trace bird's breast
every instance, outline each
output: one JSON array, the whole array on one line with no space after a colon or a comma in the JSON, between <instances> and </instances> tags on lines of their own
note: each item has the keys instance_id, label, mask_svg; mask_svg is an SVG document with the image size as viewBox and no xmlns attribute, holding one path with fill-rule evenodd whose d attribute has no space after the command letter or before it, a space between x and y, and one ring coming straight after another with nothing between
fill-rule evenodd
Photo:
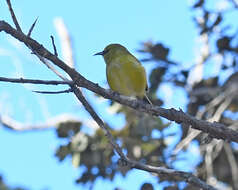
<instances>
[{"instance_id":1,"label":"bird's breast","mask_svg":"<svg viewBox=\"0 0 238 190\"><path fill-rule=\"evenodd\" d=\"M146 77L144 68L139 64L126 60L119 59L114 61L107 65L107 78L109 85L111 89L120 93L127 96L136 96L143 97L145 93L146 83Z\"/></svg>"}]
</instances>

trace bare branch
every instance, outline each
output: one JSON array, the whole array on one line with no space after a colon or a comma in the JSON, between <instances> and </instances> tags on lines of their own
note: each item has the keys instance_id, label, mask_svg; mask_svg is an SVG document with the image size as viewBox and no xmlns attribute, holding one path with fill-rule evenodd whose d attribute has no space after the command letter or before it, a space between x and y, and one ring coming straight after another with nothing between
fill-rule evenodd
<instances>
[{"instance_id":1,"label":"bare branch","mask_svg":"<svg viewBox=\"0 0 238 190\"><path fill-rule=\"evenodd\" d=\"M225 142L224 147L228 160L228 164L229 162L230 166L232 177L233 184L235 189L238 189L238 165L235 157L232 151L232 149L230 145L231 144L226 143Z\"/></svg>"},{"instance_id":2,"label":"bare branch","mask_svg":"<svg viewBox=\"0 0 238 190\"><path fill-rule=\"evenodd\" d=\"M43 130L55 128L57 128L58 125L63 122L70 121L80 122L87 123L87 127L89 122L88 121L84 121L77 119L77 118L70 115L64 114L60 115L59 115L46 120L44 123L30 124L20 123L22 122L17 121L10 117L6 115L0 115L0 124L4 127L8 129L21 132L24 131ZM93 126L92 126L92 127L96 128Z\"/></svg>"},{"instance_id":3,"label":"bare branch","mask_svg":"<svg viewBox=\"0 0 238 190\"><path fill-rule=\"evenodd\" d=\"M171 121L175 121L175 122L180 124L182 123L187 125L191 125L192 128L197 129L209 134L211 137L231 141L238 142L238 133L234 130L230 129L224 125L216 122L211 122L200 120L183 112L182 110L168 109L161 108L157 106L153 106L145 103L139 100L131 100L130 98L116 94L109 90L105 90L98 85L88 80L75 70L66 64L56 56L50 52L40 44L36 41L31 38L28 38L27 36L11 27L9 24L4 21L0 21L0 32L4 31L25 44L36 52L41 56L49 60L54 64L59 67L67 73L75 83L78 86L83 87L104 97L105 98L110 99L122 104L143 112L156 116L160 116L166 118Z\"/></svg>"},{"instance_id":4,"label":"bare branch","mask_svg":"<svg viewBox=\"0 0 238 190\"><path fill-rule=\"evenodd\" d=\"M11 130L19 132L28 131L42 130L53 129L57 128L60 123L70 121L76 122L80 122L91 129L96 130L98 129L98 126L95 121L89 119L79 118L76 116L69 114L64 114L58 115L54 117L50 118L45 121L41 123L31 124L26 124L26 122L20 122L15 120L9 116L2 114L0 114L0 126L4 127Z\"/></svg>"},{"instance_id":5,"label":"bare branch","mask_svg":"<svg viewBox=\"0 0 238 190\"><path fill-rule=\"evenodd\" d=\"M57 56L58 56L57 50L55 45L54 38L51 34L50 38L51 36L52 43L54 50L54 55Z\"/></svg>"},{"instance_id":6,"label":"bare branch","mask_svg":"<svg viewBox=\"0 0 238 190\"><path fill-rule=\"evenodd\" d=\"M189 173L166 168L164 167L156 167L144 164L130 159L124 154L122 150L119 146L115 141L111 133L110 134L110 130L104 123L96 113L88 102L82 94L79 88L73 88L74 92L77 97L86 109L101 128L102 129L109 140L110 144L112 145L114 149L120 157L120 161L126 165L132 168L136 168L137 169L155 173L159 176L166 176L167 174L167 177L176 181L180 181L183 180L191 184L207 190L216 190L213 187L200 180L200 179L193 175Z\"/></svg>"},{"instance_id":7,"label":"bare branch","mask_svg":"<svg viewBox=\"0 0 238 190\"><path fill-rule=\"evenodd\" d=\"M62 75L64 74L62 74L51 65L48 60L47 60L43 57L38 54L37 52L33 51L35 55L39 58L42 63L43 63L52 71L60 78L65 81L70 81L64 76Z\"/></svg>"},{"instance_id":8,"label":"bare branch","mask_svg":"<svg viewBox=\"0 0 238 190\"><path fill-rule=\"evenodd\" d=\"M93 89L98 91L98 90L106 92L105 89L101 88L93 83L87 80L77 72L73 69L72 69L57 57L56 48L55 51L55 55L51 54L50 52L37 42L29 37L30 36L26 36L21 32L17 31L4 21L0 21L0 32L3 31L10 34L20 41L24 42L26 46L30 48L37 56L43 60L45 58L51 61L56 65L65 71L72 79L75 83L71 86L74 93L85 108L89 112L92 117L102 129L109 140L114 149L123 161L127 163L130 167L157 173L159 175L163 175L168 174L168 176L174 178L174 180L179 180L181 179L186 181L201 188L210 190L215 188L212 187L203 182L193 175L185 172L181 172L165 168L160 167L154 167L130 160L123 152L119 145L115 141L109 129L100 118L96 113L91 106L84 97L82 93L79 88L80 86L87 85L85 86L92 85ZM141 101L137 101L131 102L126 97L124 101L121 96L117 95L115 99L119 97L118 102L123 101L132 107L137 105L142 106L142 110L147 108L146 106L148 106ZM13 14L10 4L10 0L6 0L9 4L10 10ZM109 91L109 95L114 98L111 91ZM156 112L151 112L151 114L156 115ZM106 98L107 93L102 95ZM153 108L153 106L149 105L148 109L149 108ZM12 126L5 123L4 125L10 127L8 126ZM20 29L19 25L15 25L18 28ZM54 45L53 37L52 42Z\"/></svg>"},{"instance_id":9,"label":"bare branch","mask_svg":"<svg viewBox=\"0 0 238 190\"><path fill-rule=\"evenodd\" d=\"M19 78L21 79L14 78L10 78L0 77L0 81L4 82L19 83L24 83L37 84L52 85L69 85L73 84L73 81L62 81L46 80L31 79L27 79Z\"/></svg>"},{"instance_id":10,"label":"bare branch","mask_svg":"<svg viewBox=\"0 0 238 190\"><path fill-rule=\"evenodd\" d=\"M222 114L230 105L234 97L236 96L237 92L237 87L235 86L232 87L227 89L223 92L217 96L205 106L205 109L197 114L196 117L200 119L203 117L206 112L210 110L215 108L215 106L219 105L215 112L211 118L207 119L207 121L212 122L219 122L222 116ZM180 151L186 146L203 131L200 131L192 129L186 138L185 138L180 142L176 145L176 147L173 152L173 154L177 154Z\"/></svg>"},{"instance_id":11,"label":"bare branch","mask_svg":"<svg viewBox=\"0 0 238 190\"><path fill-rule=\"evenodd\" d=\"M65 93L69 93L73 91L72 88L68 88L70 89L59 91L34 91L36 90L32 91L36 93L47 94L58 94Z\"/></svg>"},{"instance_id":12,"label":"bare branch","mask_svg":"<svg viewBox=\"0 0 238 190\"><path fill-rule=\"evenodd\" d=\"M37 57L51 70L58 76L63 80L67 81L68 79L66 78L59 72L49 63L44 59L44 56L42 56L32 49L30 45L24 44L29 48L30 48ZM14 12L11 5L11 1L10 0L6 0L8 5L9 9L10 12L14 23L17 29L17 31L21 32L23 34L19 24L17 20ZM31 31L29 31L27 36L25 37L30 37L30 35ZM34 22L31 28L32 28L33 31L33 29L35 24Z\"/></svg>"},{"instance_id":13,"label":"bare branch","mask_svg":"<svg viewBox=\"0 0 238 190\"><path fill-rule=\"evenodd\" d=\"M39 130L43 130L53 128L51 127L55 128L55 125L39 124L33 125L29 125L21 123L13 119L8 116L5 115L1 116L0 114L0 123L5 127L12 130L17 131L24 131Z\"/></svg>"},{"instance_id":14,"label":"bare branch","mask_svg":"<svg viewBox=\"0 0 238 190\"><path fill-rule=\"evenodd\" d=\"M29 38L33 30L38 19L38 16L32 25L27 35Z\"/></svg>"},{"instance_id":15,"label":"bare branch","mask_svg":"<svg viewBox=\"0 0 238 190\"><path fill-rule=\"evenodd\" d=\"M141 163L136 161L128 160L127 163L133 168L151 172L158 174L158 176L166 176L169 178L171 178L178 181L186 181L186 182L205 190L214 190L217 189L209 185L202 181L191 173L184 172L162 167L156 167L148 165L142 164Z\"/></svg>"},{"instance_id":16,"label":"bare branch","mask_svg":"<svg viewBox=\"0 0 238 190\"><path fill-rule=\"evenodd\" d=\"M11 14L12 19L15 25L17 30L21 32L22 32L22 31L19 24L17 20L14 12L12 7L11 2L10 0L6 0L8 5L9 10Z\"/></svg>"},{"instance_id":17,"label":"bare branch","mask_svg":"<svg viewBox=\"0 0 238 190\"><path fill-rule=\"evenodd\" d=\"M121 159L126 160L127 160L126 156L125 156L120 147L116 144L114 139L109 130L110 130L104 123L101 119L96 113L92 107L85 98L79 88L75 87L77 88L73 88L73 90L75 94L80 101L88 112L89 112L91 116L96 122L103 130L108 138L111 144L121 158Z\"/></svg>"},{"instance_id":18,"label":"bare branch","mask_svg":"<svg viewBox=\"0 0 238 190\"><path fill-rule=\"evenodd\" d=\"M166 174L174 180L180 180L182 179L192 184L204 189L216 189L203 182L193 175L189 173L172 170L166 168L160 167L155 167L143 164L129 159L122 151L118 144L115 143L114 139L109 130L104 123L98 116L90 105L84 97L78 87L83 87L89 89L89 90L101 95L106 98L111 99L125 105L143 112L145 112L155 116L161 116L178 123L190 124L193 128L198 129L210 134L213 137L220 139L225 139L233 141L238 142L238 133L234 131L227 128L223 125L218 123L212 123L205 121L199 120L194 117L185 114L182 110L168 109L161 108L157 106L153 106L145 103L139 100L131 100L130 98L116 94L111 91L106 90L100 87L96 84L88 80L78 73L78 72L71 68L56 56L50 52L36 41L32 39L17 31L4 21L0 21L0 32L4 31L20 41L22 41L28 47L38 54L42 57L49 60L56 65L65 71L71 78L74 82L74 85L70 85L73 89L74 93L100 127L102 128L114 149L120 157L124 162L131 167L147 171L156 173L159 175L164 175Z\"/></svg>"}]
</instances>

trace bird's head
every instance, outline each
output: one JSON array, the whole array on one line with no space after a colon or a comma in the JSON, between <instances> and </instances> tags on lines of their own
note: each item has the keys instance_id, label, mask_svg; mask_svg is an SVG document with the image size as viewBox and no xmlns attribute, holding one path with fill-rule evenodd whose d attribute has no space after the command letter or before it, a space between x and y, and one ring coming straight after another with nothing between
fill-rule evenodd
<instances>
[{"instance_id":1,"label":"bird's head","mask_svg":"<svg viewBox=\"0 0 238 190\"><path fill-rule=\"evenodd\" d=\"M109 44L111 45L106 46L104 50L101 52L100 52L93 55L101 55L103 56L106 63L107 64L108 64L114 59L121 56L121 55L125 55L129 53L127 49L123 46L119 44Z\"/></svg>"}]
</instances>

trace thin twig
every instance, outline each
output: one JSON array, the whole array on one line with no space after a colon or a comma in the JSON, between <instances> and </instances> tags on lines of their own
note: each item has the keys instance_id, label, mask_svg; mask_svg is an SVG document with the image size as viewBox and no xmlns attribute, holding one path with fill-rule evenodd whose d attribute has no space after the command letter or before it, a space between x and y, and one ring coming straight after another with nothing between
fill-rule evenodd
<instances>
[{"instance_id":1,"label":"thin twig","mask_svg":"<svg viewBox=\"0 0 238 190\"><path fill-rule=\"evenodd\" d=\"M31 48L32 47L28 45L30 44L24 44L29 48L30 48L37 57L51 70L58 76L63 80L67 81L68 79L66 78L59 72L49 63L44 59L44 56L42 56L33 49ZM11 5L11 1L10 0L6 0L9 8L10 14L11 12L12 19L17 29L17 31L21 32L23 34L19 24L16 18L15 14ZM25 36L29 38L31 36Z\"/></svg>"},{"instance_id":2,"label":"thin twig","mask_svg":"<svg viewBox=\"0 0 238 190\"><path fill-rule=\"evenodd\" d=\"M56 124L56 122L52 123L52 122L50 123L38 124L33 125L25 124L19 122L13 119L6 115L0 115L0 122L1 126L3 126L8 129L16 131L23 131L40 130L44 130L54 128L58 125L54 125Z\"/></svg>"},{"instance_id":3,"label":"thin twig","mask_svg":"<svg viewBox=\"0 0 238 190\"><path fill-rule=\"evenodd\" d=\"M30 37L33 30L38 19L38 16L36 19L29 30L28 34L26 35L29 37Z\"/></svg>"},{"instance_id":4,"label":"thin twig","mask_svg":"<svg viewBox=\"0 0 238 190\"><path fill-rule=\"evenodd\" d=\"M70 121L77 122L81 122L88 125L86 126L89 126L90 125L90 127L94 128L96 127L91 125L89 121L81 119L78 119L78 117L67 114L62 114L48 119L43 123L28 124L21 122L18 121L12 118L7 115L0 115L0 125L6 128L17 132L39 130L45 130L54 128L58 128L57 127L60 123Z\"/></svg>"},{"instance_id":5,"label":"thin twig","mask_svg":"<svg viewBox=\"0 0 238 190\"><path fill-rule=\"evenodd\" d=\"M73 84L73 81L61 81L49 80L45 80L31 79L27 79L19 78L21 79L15 78L10 78L0 77L0 81L3 82L19 83L24 83L37 84L52 85L69 85Z\"/></svg>"},{"instance_id":6,"label":"thin twig","mask_svg":"<svg viewBox=\"0 0 238 190\"><path fill-rule=\"evenodd\" d=\"M54 55L57 56L58 56L57 50L55 45L54 38L51 34L50 38L51 37L53 47L54 51Z\"/></svg>"},{"instance_id":7,"label":"thin twig","mask_svg":"<svg viewBox=\"0 0 238 190\"><path fill-rule=\"evenodd\" d=\"M190 173L179 171L175 171L177 170L161 167L156 167L148 165L142 164L140 162L128 160L128 164L130 164L132 168L134 168L155 173L159 176L167 176L168 178L171 177L174 179L176 179L178 181L186 181L186 182L205 190L215 190L217 189L207 184L192 174Z\"/></svg>"},{"instance_id":8,"label":"thin twig","mask_svg":"<svg viewBox=\"0 0 238 190\"><path fill-rule=\"evenodd\" d=\"M64 81L69 81L66 77L51 65L49 61L44 58L44 57L40 55L35 51L33 49L34 54L38 57L41 62L43 63L52 71L60 78Z\"/></svg>"},{"instance_id":9,"label":"thin twig","mask_svg":"<svg viewBox=\"0 0 238 190\"><path fill-rule=\"evenodd\" d=\"M21 32L22 32L22 31L19 24L17 20L14 12L12 8L11 1L10 0L6 0L8 5L9 10L13 21L15 25L17 30Z\"/></svg>"},{"instance_id":10,"label":"thin twig","mask_svg":"<svg viewBox=\"0 0 238 190\"><path fill-rule=\"evenodd\" d=\"M70 87L69 89L60 91L39 91L33 90L32 92L43 94L57 94L68 93L72 92L72 90Z\"/></svg>"}]
</instances>

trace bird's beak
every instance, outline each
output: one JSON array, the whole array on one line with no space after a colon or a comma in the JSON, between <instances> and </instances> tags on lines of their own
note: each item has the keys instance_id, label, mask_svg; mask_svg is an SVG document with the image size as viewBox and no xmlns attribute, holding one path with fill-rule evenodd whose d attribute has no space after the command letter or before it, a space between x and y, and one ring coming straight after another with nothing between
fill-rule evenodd
<instances>
[{"instance_id":1,"label":"bird's beak","mask_svg":"<svg viewBox=\"0 0 238 190\"><path fill-rule=\"evenodd\" d=\"M104 50L104 51L94 54L94 57L96 55L100 55L104 56L105 54L109 52L109 50Z\"/></svg>"},{"instance_id":2,"label":"bird's beak","mask_svg":"<svg viewBox=\"0 0 238 190\"><path fill-rule=\"evenodd\" d=\"M103 51L101 52L97 52L99 53L94 54L94 56L97 55L104 55L106 53Z\"/></svg>"}]
</instances>

